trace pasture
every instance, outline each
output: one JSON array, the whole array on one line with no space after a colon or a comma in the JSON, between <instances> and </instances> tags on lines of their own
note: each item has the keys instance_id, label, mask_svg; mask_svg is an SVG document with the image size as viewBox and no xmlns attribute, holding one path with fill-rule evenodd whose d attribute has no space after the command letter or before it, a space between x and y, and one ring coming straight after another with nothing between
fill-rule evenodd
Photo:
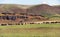
<instances>
[{"instance_id":1,"label":"pasture","mask_svg":"<svg viewBox=\"0 0 60 37\"><path fill-rule=\"evenodd\" d=\"M19 25L7 26L0 26L0 37L60 37L60 24L28 24L26 25Z\"/></svg>"}]
</instances>

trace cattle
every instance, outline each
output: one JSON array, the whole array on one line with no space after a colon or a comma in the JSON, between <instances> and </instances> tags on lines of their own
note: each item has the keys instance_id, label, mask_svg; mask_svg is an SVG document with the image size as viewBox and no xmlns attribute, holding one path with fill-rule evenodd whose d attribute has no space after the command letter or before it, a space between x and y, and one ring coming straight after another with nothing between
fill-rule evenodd
<instances>
[{"instance_id":1,"label":"cattle","mask_svg":"<svg viewBox=\"0 0 60 37\"><path fill-rule=\"evenodd\" d=\"M7 24L1 24L1 26L7 26Z\"/></svg>"},{"instance_id":2,"label":"cattle","mask_svg":"<svg viewBox=\"0 0 60 37\"><path fill-rule=\"evenodd\" d=\"M14 25L12 24L7 24L10 25Z\"/></svg>"}]
</instances>

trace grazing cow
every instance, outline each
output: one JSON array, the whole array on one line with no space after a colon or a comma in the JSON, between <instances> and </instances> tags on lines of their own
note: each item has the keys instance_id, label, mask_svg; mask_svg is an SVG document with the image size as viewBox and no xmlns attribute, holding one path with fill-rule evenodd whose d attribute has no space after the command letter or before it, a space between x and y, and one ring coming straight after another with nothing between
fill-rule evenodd
<instances>
[{"instance_id":1,"label":"grazing cow","mask_svg":"<svg viewBox=\"0 0 60 37\"><path fill-rule=\"evenodd\" d=\"M59 23L60 23L60 22L56 22Z\"/></svg>"},{"instance_id":2,"label":"grazing cow","mask_svg":"<svg viewBox=\"0 0 60 37\"><path fill-rule=\"evenodd\" d=\"M51 22L53 24L56 22Z\"/></svg>"},{"instance_id":3,"label":"grazing cow","mask_svg":"<svg viewBox=\"0 0 60 37\"><path fill-rule=\"evenodd\" d=\"M16 24L19 25L20 25L20 23Z\"/></svg>"},{"instance_id":4,"label":"grazing cow","mask_svg":"<svg viewBox=\"0 0 60 37\"><path fill-rule=\"evenodd\" d=\"M10 25L14 25L12 24L7 24Z\"/></svg>"},{"instance_id":5,"label":"grazing cow","mask_svg":"<svg viewBox=\"0 0 60 37\"><path fill-rule=\"evenodd\" d=\"M57 23L59 22L54 22Z\"/></svg>"},{"instance_id":6,"label":"grazing cow","mask_svg":"<svg viewBox=\"0 0 60 37\"><path fill-rule=\"evenodd\" d=\"M7 26L7 24L1 24L1 26Z\"/></svg>"},{"instance_id":7,"label":"grazing cow","mask_svg":"<svg viewBox=\"0 0 60 37\"><path fill-rule=\"evenodd\" d=\"M34 22L33 22L29 24L34 24Z\"/></svg>"},{"instance_id":8,"label":"grazing cow","mask_svg":"<svg viewBox=\"0 0 60 37\"><path fill-rule=\"evenodd\" d=\"M46 24L49 24L49 22L46 22Z\"/></svg>"}]
</instances>

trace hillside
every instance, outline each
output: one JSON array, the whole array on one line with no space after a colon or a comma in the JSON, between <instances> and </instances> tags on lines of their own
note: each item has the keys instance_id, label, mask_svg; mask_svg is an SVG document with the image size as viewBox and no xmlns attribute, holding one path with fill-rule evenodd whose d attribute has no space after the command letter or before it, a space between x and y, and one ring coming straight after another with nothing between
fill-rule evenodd
<instances>
[{"instance_id":1,"label":"hillside","mask_svg":"<svg viewBox=\"0 0 60 37\"><path fill-rule=\"evenodd\" d=\"M55 14L55 16L59 15L60 17L60 6L51 6L46 4L34 5L25 5L13 4L0 4L0 16L2 14L12 14L14 17L14 15L17 16L22 16L24 18L20 18L20 20L29 21L35 21L48 20L48 17L54 16ZM19 19L16 19L18 20L14 20L17 22L19 22ZM9 16L11 15L7 15ZM47 18L46 19L46 17L47 17Z\"/></svg>"},{"instance_id":2,"label":"hillside","mask_svg":"<svg viewBox=\"0 0 60 37\"><path fill-rule=\"evenodd\" d=\"M22 5L10 4L1 4L0 7L0 14L2 12L6 12L7 11L11 13L11 12L14 13L24 13L31 14L42 15L46 15L47 13L47 15L60 14L60 6L50 6L46 4L34 5L29 6L31 5Z\"/></svg>"},{"instance_id":3,"label":"hillside","mask_svg":"<svg viewBox=\"0 0 60 37\"><path fill-rule=\"evenodd\" d=\"M40 4L42 5L37 5L32 7L29 9L29 13L33 13L34 15L34 13L38 15L42 15L46 16L47 14L47 16L51 15L55 15L58 14L59 16L60 12L60 6L50 6L46 4Z\"/></svg>"}]
</instances>

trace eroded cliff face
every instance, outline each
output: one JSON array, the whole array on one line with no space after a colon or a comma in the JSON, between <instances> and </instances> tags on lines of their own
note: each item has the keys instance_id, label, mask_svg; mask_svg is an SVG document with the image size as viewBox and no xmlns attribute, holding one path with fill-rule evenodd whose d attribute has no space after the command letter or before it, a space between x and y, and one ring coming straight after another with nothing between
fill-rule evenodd
<instances>
[{"instance_id":1,"label":"eroded cliff face","mask_svg":"<svg viewBox=\"0 0 60 37\"><path fill-rule=\"evenodd\" d=\"M11 24L12 23L16 24L17 23L26 22L31 21L29 22L33 21L31 22L38 21L47 20L49 19L44 17L46 16L57 15L55 14L59 15L60 13L60 6L50 6L45 4L37 5L30 5L32 6L26 5L18 5L14 4L16 5L12 4L8 5L9 4L1 4L0 7L0 23L7 23Z\"/></svg>"},{"instance_id":2,"label":"eroded cliff face","mask_svg":"<svg viewBox=\"0 0 60 37\"><path fill-rule=\"evenodd\" d=\"M22 20L23 24L25 22L29 22L30 21L31 22L38 21L47 20L47 19L43 17L45 16L37 15L31 15L21 14L15 13L17 14L11 13L4 13L0 15L0 24L6 23L7 24L16 24L21 23Z\"/></svg>"}]
</instances>

